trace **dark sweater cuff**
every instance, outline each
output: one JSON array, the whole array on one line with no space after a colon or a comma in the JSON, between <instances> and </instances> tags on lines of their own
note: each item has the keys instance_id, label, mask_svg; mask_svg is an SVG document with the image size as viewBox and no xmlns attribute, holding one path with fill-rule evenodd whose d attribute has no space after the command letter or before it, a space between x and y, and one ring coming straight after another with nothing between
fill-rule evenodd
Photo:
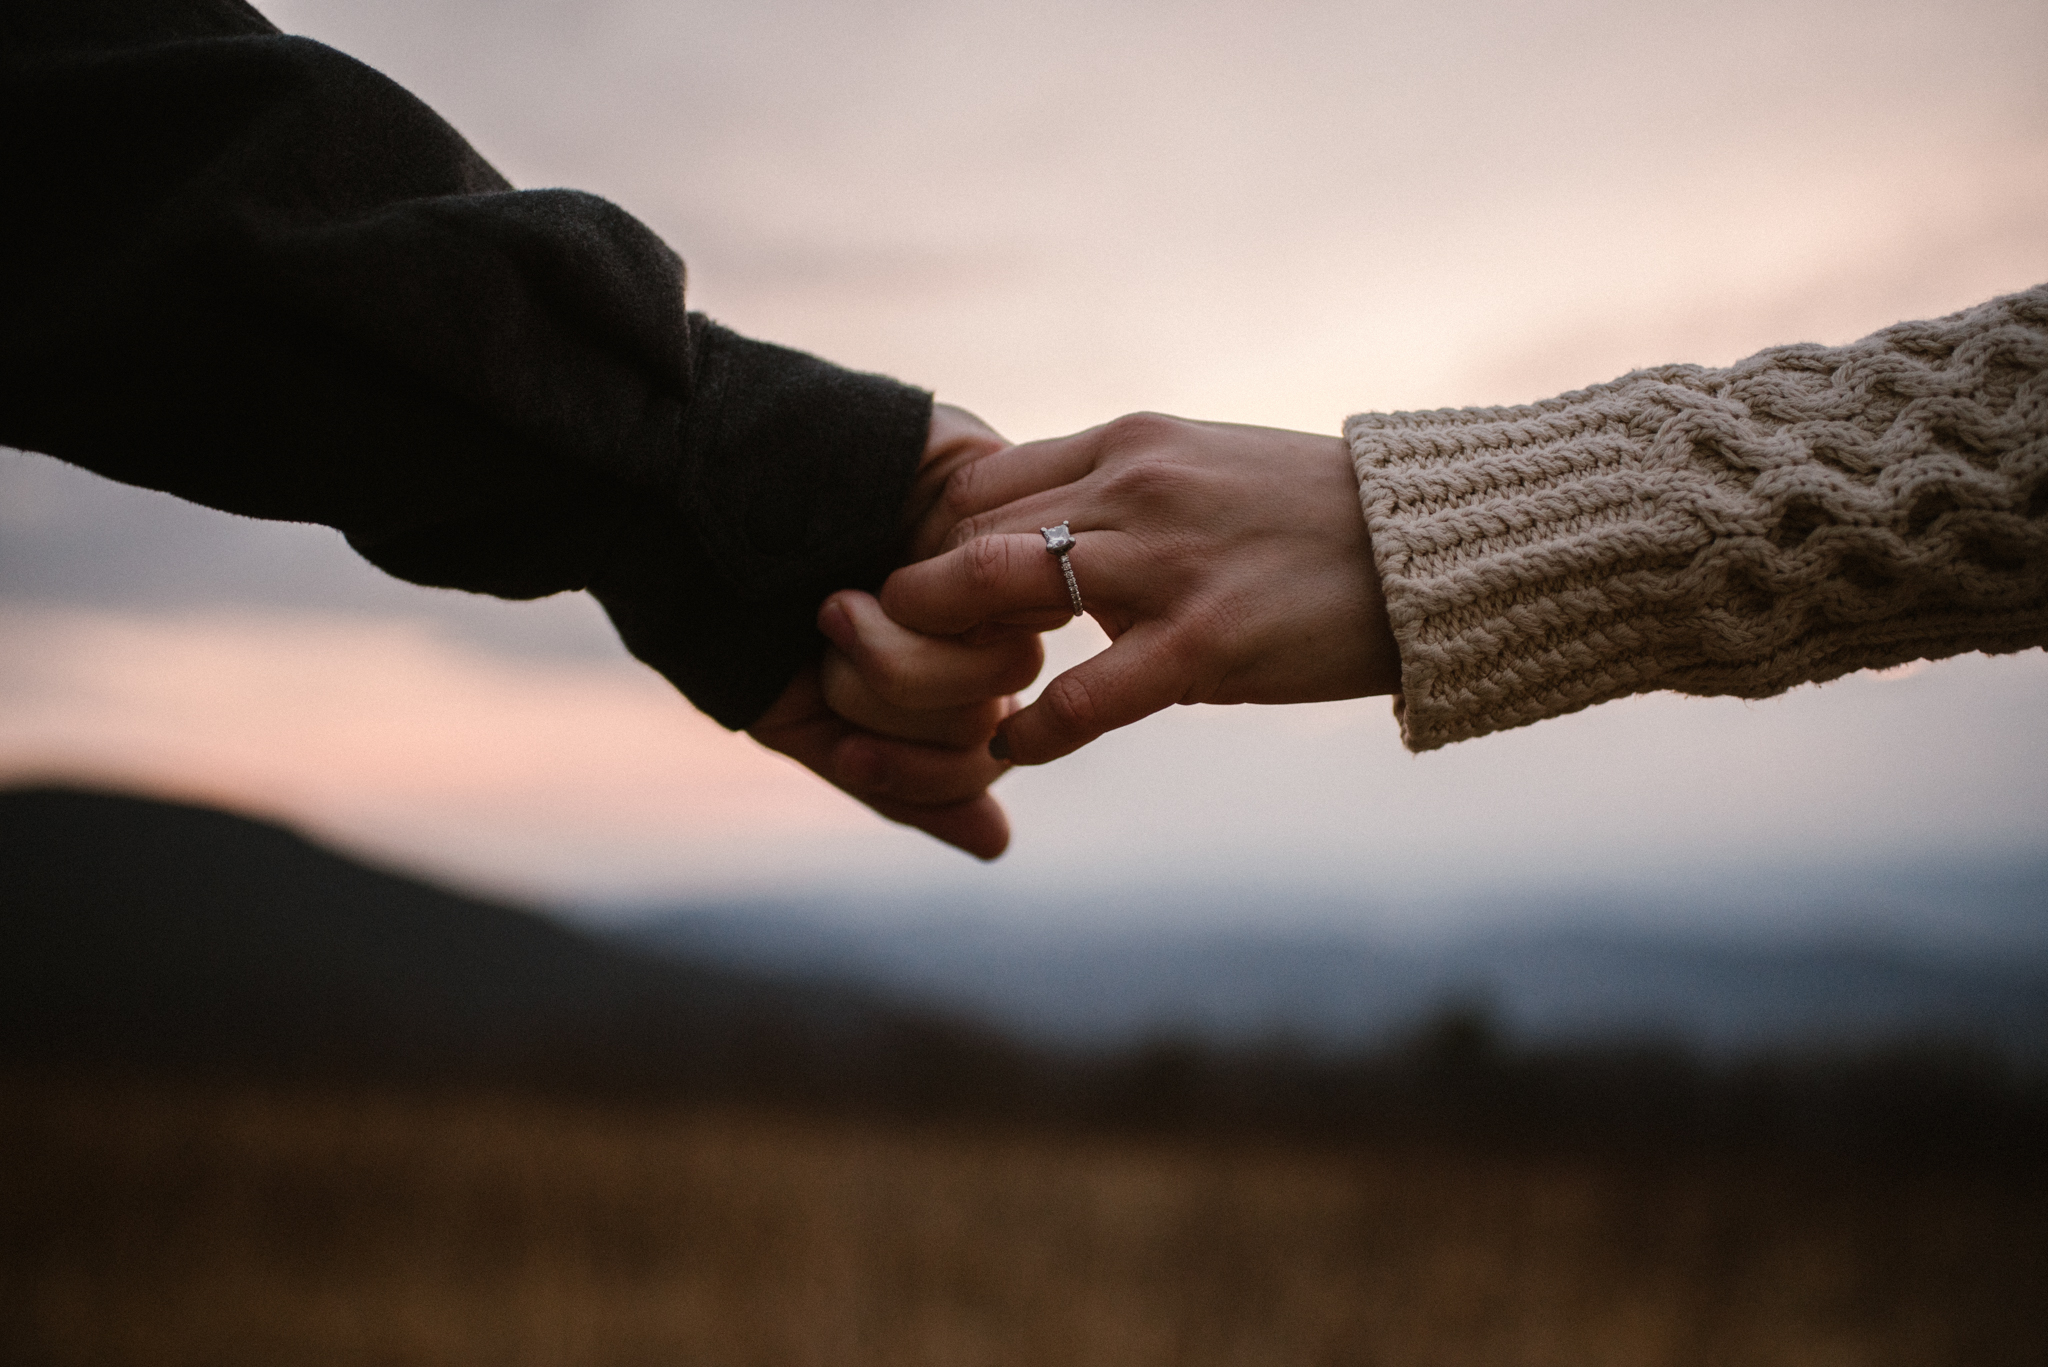
<instances>
[{"instance_id":1,"label":"dark sweater cuff","mask_svg":"<svg viewBox=\"0 0 2048 1367\"><path fill-rule=\"evenodd\" d=\"M682 422L677 483L668 500L629 513L612 556L592 587L629 648L723 725L737 730L752 724L822 647L815 614L824 597L843 588L876 589L900 558L907 498L929 435L931 394L885 377L849 371L803 353L745 338L692 314L693 396Z\"/></svg>"}]
</instances>

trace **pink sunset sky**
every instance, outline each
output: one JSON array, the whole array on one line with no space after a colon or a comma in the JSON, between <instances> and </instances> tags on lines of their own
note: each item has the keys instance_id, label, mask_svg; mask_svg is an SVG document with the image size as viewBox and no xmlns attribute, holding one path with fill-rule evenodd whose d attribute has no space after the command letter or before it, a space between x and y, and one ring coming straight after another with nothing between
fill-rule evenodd
<instances>
[{"instance_id":1,"label":"pink sunset sky","mask_svg":"<svg viewBox=\"0 0 2048 1367\"><path fill-rule=\"evenodd\" d=\"M2048 6L1999 0L1730 3L1710 8L1608 3L933 3L273 0L266 14L385 70L436 107L519 185L570 185L612 197L660 231L690 262L693 303L739 330L921 383L1020 438L1071 430L1135 408L1332 432L1354 410L1526 401L1664 361L1728 362L1770 343L1847 340L1902 318L1943 314L2048 276ZM987 868L891 826L699 715L617 648L586 599L510 606L384 581L324 529L259 527L12 453L0 455L0 779L87 778L217 799L288 818L352 847L463 882L573 904L731 896L914 898L1088 917L1227 887L1264 901L1334 899L1363 916L1426 918L1458 898L1595 888L1670 889L1738 875L2048 851L2048 661L2038 652L1863 676L1760 704L1647 697L1419 758L1402 753L1383 700L1295 709L1181 709L1002 786L1019 832L1013 854ZM1056 663L1101 641L1084 625L1053 638Z\"/></svg>"}]
</instances>

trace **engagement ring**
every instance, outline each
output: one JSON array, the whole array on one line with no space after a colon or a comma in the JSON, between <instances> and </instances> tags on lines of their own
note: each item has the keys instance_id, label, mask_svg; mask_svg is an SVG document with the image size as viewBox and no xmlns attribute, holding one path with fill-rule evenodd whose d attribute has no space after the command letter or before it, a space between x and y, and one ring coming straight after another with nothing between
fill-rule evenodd
<instances>
[{"instance_id":1,"label":"engagement ring","mask_svg":"<svg viewBox=\"0 0 2048 1367\"><path fill-rule=\"evenodd\" d=\"M1075 544L1075 538L1065 521L1054 526L1041 528L1047 551L1059 560L1069 597L1073 616L1078 617L1084 614L1083 601L1074 572L1069 559L1069 553Z\"/></svg>"}]
</instances>

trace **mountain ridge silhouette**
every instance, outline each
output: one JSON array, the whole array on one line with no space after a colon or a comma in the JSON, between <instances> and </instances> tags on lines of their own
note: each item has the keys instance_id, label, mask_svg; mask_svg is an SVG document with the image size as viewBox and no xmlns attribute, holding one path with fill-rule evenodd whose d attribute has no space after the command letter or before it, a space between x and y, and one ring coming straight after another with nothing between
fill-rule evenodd
<instances>
[{"instance_id":1,"label":"mountain ridge silhouette","mask_svg":"<svg viewBox=\"0 0 2048 1367\"><path fill-rule=\"evenodd\" d=\"M274 1074L726 1089L749 1084L816 1087L843 1073L848 1086L878 1059L941 1039L978 1040L974 1027L852 988L699 965L582 932L523 907L457 892L363 863L271 822L196 805L78 788L43 786L0 791L0 1054L19 1062L115 1064Z\"/></svg>"}]
</instances>

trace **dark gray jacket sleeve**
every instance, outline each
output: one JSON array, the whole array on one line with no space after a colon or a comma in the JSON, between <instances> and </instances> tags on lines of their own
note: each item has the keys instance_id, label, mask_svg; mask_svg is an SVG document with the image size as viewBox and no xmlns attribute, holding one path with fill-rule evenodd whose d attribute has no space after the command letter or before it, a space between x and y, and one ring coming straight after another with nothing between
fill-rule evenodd
<instances>
[{"instance_id":1,"label":"dark gray jacket sleeve","mask_svg":"<svg viewBox=\"0 0 2048 1367\"><path fill-rule=\"evenodd\" d=\"M902 508L930 420L925 392L738 336L685 309L683 263L643 225L605 200L567 190L515 191L432 111L376 72L316 42L282 35L239 0L13 0L0 19L0 186L0 441L236 513L333 525L370 561L407 580L519 598L587 588L606 606L628 647L728 727L750 724L819 647L812 614L829 591L879 583L897 551Z\"/></svg>"}]
</instances>

